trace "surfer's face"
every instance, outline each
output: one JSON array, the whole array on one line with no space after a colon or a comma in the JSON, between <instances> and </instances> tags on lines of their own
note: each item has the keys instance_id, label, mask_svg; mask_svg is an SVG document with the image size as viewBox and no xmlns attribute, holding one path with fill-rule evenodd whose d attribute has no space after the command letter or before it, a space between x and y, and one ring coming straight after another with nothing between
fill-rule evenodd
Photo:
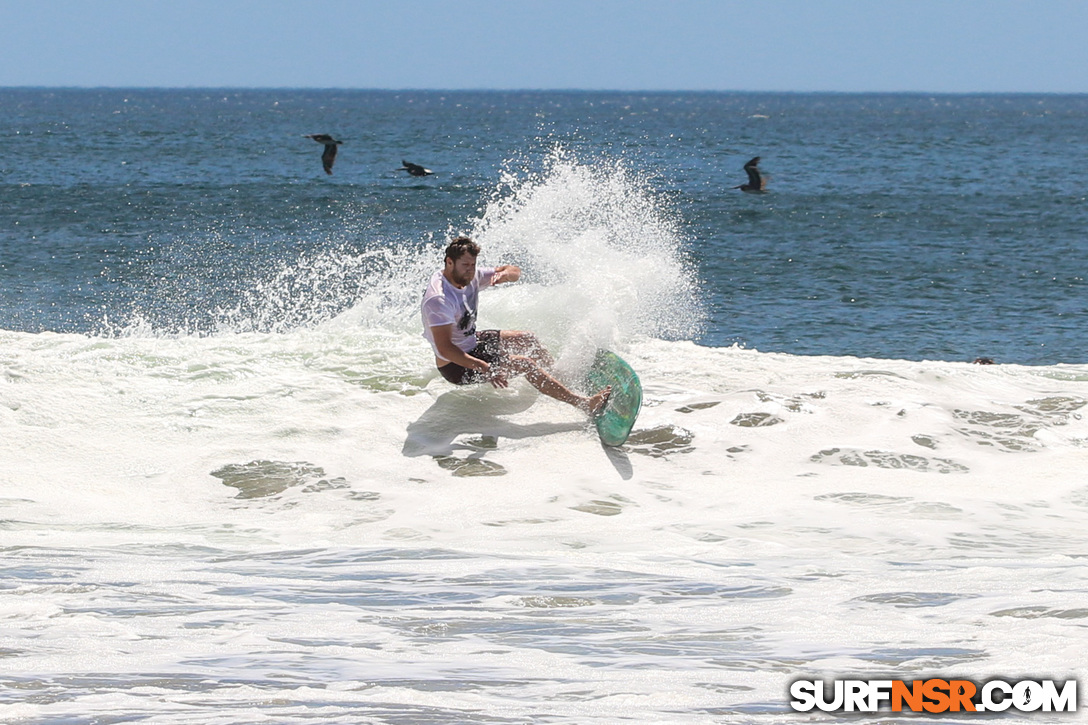
<instances>
[{"instance_id":1,"label":"surfer's face","mask_svg":"<svg viewBox=\"0 0 1088 725\"><path fill-rule=\"evenodd\" d=\"M445 264L446 277L456 286L460 288L465 286L472 282L475 276L476 270L476 259L472 254L465 253L455 261L446 257Z\"/></svg>"}]
</instances>

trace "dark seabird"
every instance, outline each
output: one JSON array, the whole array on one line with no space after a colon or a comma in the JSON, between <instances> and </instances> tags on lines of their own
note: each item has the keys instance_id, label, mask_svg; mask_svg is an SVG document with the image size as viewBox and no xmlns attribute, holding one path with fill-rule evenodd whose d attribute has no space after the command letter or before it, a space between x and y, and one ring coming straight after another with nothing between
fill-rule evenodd
<instances>
[{"instance_id":1,"label":"dark seabird","mask_svg":"<svg viewBox=\"0 0 1088 725\"><path fill-rule=\"evenodd\" d=\"M403 170L413 176L420 177L434 174L434 172L419 165L402 160L402 168L396 170Z\"/></svg>"},{"instance_id":2,"label":"dark seabird","mask_svg":"<svg viewBox=\"0 0 1088 725\"><path fill-rule=\"evenodd\" d=\"M332 174L332 169L337 152L337 145L343 142L335 139L331 135L325 134L309 134L305 136L314 140L314 141L324 145L324 151L321 158L325 172L330 175Z\"/></svg>"},{"instance_id":3,"label":"dark seabird","mask_svg":"<svg viewBox=\"0 0 1088 725\"><path fill-rule=\"evenodd\" d=\"M761 174L758 168L758 164L761 157L757 156L748 161L743 167L748 176L749 180L747 184L740 185L732 188L741 190L750 193L765 193L766 180Z\"/></svg>"}]
</instances>

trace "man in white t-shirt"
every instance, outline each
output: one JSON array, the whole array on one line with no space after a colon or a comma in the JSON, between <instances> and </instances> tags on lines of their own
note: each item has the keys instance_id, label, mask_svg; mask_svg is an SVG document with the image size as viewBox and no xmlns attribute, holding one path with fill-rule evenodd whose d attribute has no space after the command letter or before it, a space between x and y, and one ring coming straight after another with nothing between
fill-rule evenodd
<instances>
[{"instance_id":1,"label":"man in white t-shirt","mask_svg":"<svg viewBox=\"0 0 1088 725\"><path fill-rule=\"evenodd\" d=\"M582 396L570 390L547 372L554 361L533 333L521 331L475 330L479 291L490 286L519 280L521 269L513 265L502 265L492 268L477 268L476 259L481 248L468 237L457 237L446 249L443 269L432 276L425 291L422 304L423 334L434 350L438 369L445 379L457 385L489 382L497 388L506 388L510 377L522 374L539 391L558 400L571 404L594 416L602 411L611 391L610 386L591 396Z\"/></svg>"}]
</instances>

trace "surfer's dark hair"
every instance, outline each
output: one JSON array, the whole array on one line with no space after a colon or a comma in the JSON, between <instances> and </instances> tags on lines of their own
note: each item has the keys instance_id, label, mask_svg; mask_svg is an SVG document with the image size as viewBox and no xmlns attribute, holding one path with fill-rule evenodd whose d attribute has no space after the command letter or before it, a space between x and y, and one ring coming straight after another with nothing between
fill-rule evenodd
<instances>
[{"instance_id":1,"label":"surfer's dark hair","mask_svg":"<svg viewBox=\"0 0 1088 725\"><path fill-rule=\"evenodd\" d=\"M467 253L476 258L479 254L480 250L480 246L471 239L462 235L452 240L445 250L445 258L455 262Z\"/></svg>"}]
</instances>

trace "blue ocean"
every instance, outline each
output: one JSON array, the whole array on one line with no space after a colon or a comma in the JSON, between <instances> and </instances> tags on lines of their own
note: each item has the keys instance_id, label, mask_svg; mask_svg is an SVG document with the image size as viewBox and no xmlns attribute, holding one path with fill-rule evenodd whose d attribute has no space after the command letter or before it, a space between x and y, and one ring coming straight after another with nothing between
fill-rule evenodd
<instances>
[{"instance_id":1,"label":"blue ocean","mask_svg":"<svg viewBox=\"0 0 1088 725\"><path fill-rule=\"evenodd\" d=\"M837 719L792 710L788 684L800 678L1075 677L1086 639L1088 488L1080 477L1088 448L1088 357L1082 333L1088 298L1088 96L0 88L0 622L0 721L24 723L794 723ZM481 264L519 264L522 280L481 294L480 327L534 330L556 357L555 375L576 387L597 348L614 349L638 371L647 397L626 445L604 448L584 416L518 382L507 389L451 386L438 375L420 327L419 297L449 238L464 233L482 244ZM767 193L742 193L745 162L758 155ZM331 175L323 171L318 132L341 140ZM1030 722L1069 722L1069 715L1036 712ZM422 178L404 173L403 160L434 170ZM972 714L951 713L941 722L972 722Z\"/></svg>"}]
</instances>

